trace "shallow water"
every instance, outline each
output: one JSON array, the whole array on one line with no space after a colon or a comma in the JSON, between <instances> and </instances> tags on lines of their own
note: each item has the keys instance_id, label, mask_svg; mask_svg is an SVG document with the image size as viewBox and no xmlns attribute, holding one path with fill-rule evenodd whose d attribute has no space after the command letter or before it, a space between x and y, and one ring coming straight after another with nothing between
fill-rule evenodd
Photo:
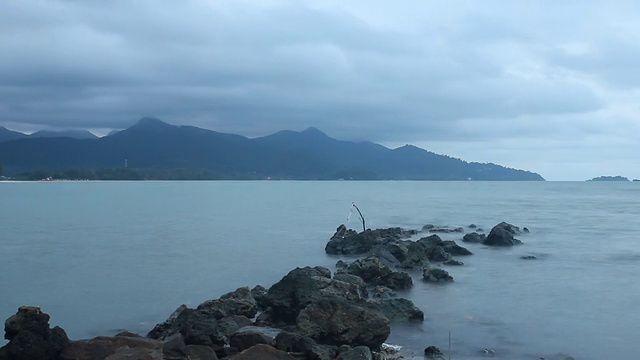
<instances>
[{"instance_id":1,"label":"shallow water","mask_svg":"<svg viewBox=\"0 0 640 360\"><path fill-rule=\"evenodd\" d=\"M405 350L419 355L424 347L432 344L446 350L450 331L452 336L452 358L484 359L481 349L492 348L499 359L555 358L567 353L577 359L636 358L635 340L640 332L640 314L635 310L640 301L640 285L636 278L640 271L640 187L637 183L475 182L66 182L0 183L2 231L0 235L0 317L7 318L22 304L40 305L51 317L52 325L61 325L73 339L108 334L124 328L144 334L182 303L193 306L241 286L271 285L296 266L319 265L332 269L339 258L325 255L323 246L339 224L346 221L352 200L362 209L369 227L399 226L416 229L427 223L464 227L472 222L487 230L502 220L532 230L521 238L526 244L509 249L493 249L478 245L466 245L475 255L462 258L466 266L447 268L456 280L453 284L433 285L422 283L416 273L414 289L405 294L427 313L424 324L395 324L389 342L405 345ZM524 261L518 257L531 254L539 260ZM361 226L352 215L350 226L357 229Z\"/></svg>"}]
</instances>

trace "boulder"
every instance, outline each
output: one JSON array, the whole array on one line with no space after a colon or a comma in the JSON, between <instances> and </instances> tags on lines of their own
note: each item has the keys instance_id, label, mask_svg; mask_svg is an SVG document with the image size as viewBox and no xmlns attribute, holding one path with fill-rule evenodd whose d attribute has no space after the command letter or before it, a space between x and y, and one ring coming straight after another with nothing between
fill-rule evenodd
<instances>
[{"instance_id":1,"label":"boulder","mask_svg":"<svg viewBox=\"0 0 640 360\"><path fill-rule=\"evenodd\" d=\"M339 354L336 360L372 360L372 355L371 351L368 347L364 346L357 346Z\"/></svg>"},{"instance_id":2,"label":"boulder","mask_svg":"<svg viewBox=\"0 0 640 360\"><path fill-rule=\"evenodd\" d=\"M146 336L153 339L164 340L177 333L182 335L186 345L202 345L211 347L215 349L221 349L224 345L228 343L228 338L224 328L221 327L213 314L206 313L195 309L190 309L185 305L181 305L165 322L156 325Z\"/></svg>"},{"instance_id":3,"label":"boulder","mask_svg":"<svg viewBox=\"0 0 640 360\"><path fill-rule=\"evenodd\" d=\"M276 348L291 353L299 354L310 360L330 360L335 359L337 352L337 347L330 345L323 345L317 344L312 338L297 333L282 331L275 337Z\"/></svg>"},{"instance_id":4,"label":"boulder","mask_svg":"<svg viewBox=\"0 0 640 360\"><path fill-rule=\"evenodd\" d=\"M467 249L463 247L458 245L455 241L449 240L447 241L443 241L442 245L441 245L445 251L449 254L453 256L465 256L472 255L472 252Z\"/></svg>"},{"instance_id":5,"label":"boulder","mask_svg":"<svg viewBox=\"0 0 640 360\"><path fill-rule=\"evenodd\" d=\"M257 302L252 296L251 292L248 287L241 287L232 292L225 294L218 299L205 301L197 307L197 310L201 312L212 316L218 319L234 315L238 315L245 316L252 319L257 313Z\"/></svg>"},{"instance_id":6,"label":"boulder","mask_svg":"<svg viewBox=\"0 0 640 360\"><path fill-rule=\"evenodd\" d=\"M159 341L143 337L138 335L132 336L126 333L126 336L117 335L115 336L100 336L90 339L85 340L71 341L60 354L59 360L99 360L136 359L163 360L163 343Z\"/></svg>"},{"instance_id":7,"label":"boulder","mask_svg":"<svg viewBox=\"0 0 640 360\"><path fill-rule=\"evenodd\" d=\"M429 261L434 262L443 262L451 259L452 258L450 254L446 252L446 250L441 246L433 246L426 248L426 251Z\"/></svg>"},{"instance_id":8,"label":"boulder","mask_svg":"<svg viewBox=\"0 0 640 360\"><path fill-rule=\"evenodd\" d=\"M513 225L509 224L505 222L501 222L492 228L488 236L483 242L484 245L495 246L511 246L523 243L519 240L514 238L514 236L520 233L519 228Z\"/></svg>"},{"instance_id":9,"label":"boulder","mask_svg":"<svg viewBox=\"0 0 640 360\"><path fill-rule=\"evenodd\" d=\"M463 242L472 243L479 243L483 242L486 238L486 234L479 234L476 232L473 232L465 234L462 240Z\"/></svg>"},{"instance_id":10,"label":"boulder","mask_svg":"<svg viewBox=\"0 0 640 360\"><path fill-rule=\"evenodd\" d=\"M419 269L428 266L429 260L429 255L427 251L426 247L416 242L412 242L407 246L405 247L407 250L401 263L400 267L407 269Z\"/></svg>"},{"instance_id":11,"label":"boulder","mask_svg":"<svg viewBox=\"0 0 640 360\"><path fill-rule=\"evenodd\" d=\"M384 299L374 299L367 302L366 307L383 315L390 320L399 320L424 321L424 313L410 300L402 298L386 298Z\"/></svg>"},{"instance_id":12,"label":"boulder","mask_svg":"<svg viewBox=\"0 0 640 360\"><path fill-rule=\"evenodd\" d=\"M425 357L429 359L433 359L444 358L444 354L442 353L438 347L432 345L425 348L424 353Z\"/></svg>"},{"instance_id":13,"label":"boulder","mask_svg":"<svg viewBox=\"0 0 640 360\"><path fill-rule=\"evenodd\" d=\"M251 289L251 295L255 300L257 304L259 309L264 309L264 304L263 300L267 293L268 289L267 289L260 285L256 285L255 287Z\"/></svg>"},{"instance_id":14,"label":"boulder","mask_svg":"<svg viewBox=\"0 0 640 360\"><path fill-rule=\"evenodd\" d=\"M338 273L346 273L358 276L368 284L376 286L377 285L384 286L396 290L403 289L407 289L414 285L410 275L404 272L397 272L392 270L387 266L381 263L378 258L371 256L364 259L359 259L350 264L347 268L338 270Z\"/></svg>"},{"instance_id":15,"label":"boulder","mask_svg":"<svg viewBox=\"0 0 640 360\"><path fill-rule=\"evenodd\" d=\"M260 344L275 345L274 337L268 335L263 332L248 329L246 330L242 330L234 334L230 338L230 346L236 348L240 351L245 350L255 345Z\"/></svg>"},{"instance_id":16,"label":"boulder","mask_svg":"<svg viewBox=\"0 0 640 360\"><path fill-rule=\"evenodd\" d=\"M319 343L333 345L365 346L377 350L390 334L390 323L388 319L379 313L357 306L342 299L343 298L325 298L311 304L301 311L296 320L297 328L301 334L312 338Z\"/></svg>"},{"instance_id":17,"label":"boulder","mask_svg":"<svg viewBox=\"0 0 640 360\"><path fill-rule=\"evenodd\" d=\"M69 340L64 330L57 326L52 329L49 326L49 315L41 311L40 307L32 306L21 306L16 313L7 319L5 323L5 338L10 342L0 349L0 360L6 360L57 359L59 354L69 342Z\"/></svg>"},{"instance_id":18,"label":"boulder","mask_svg":"<svg viewBox=\"0 0 640 360\"><path fill-rule=\"evenodd\" d=\"M458 260L452 259L450 260L446 260L448 261L443 262L443 265L456 266L463 266L464 264L464 263Z\"/></svg>"},{"instance_id":19,"label":"boulder","mask_svg":"<svg viewBox=\"0 0 640 360\"><path fill-rule=\"evenodd\" d=\"M231 357L230 360L297 360L295 357L273 347L268 345L262 344L258 344Z\"/></svg>"},{"instance_id":20,"label":"boulder","mask_svg":"<svg viewBox=\"0 0 640 360\"><path fill-rule=\"evenodd\" d=\"M374 287L370 289L369 294L370 297L375 298L388 298L395 297L396 295L393 291L393 290L387 287L383 286L374 286Z\"/></svg>"},{"instance_id":21,"label":"boulder","mask_svg":"<svg viewBox=\"0 0 640 360\"><path fill-rule=\"evenodd\" d=\"M453 277L446 271L442 269L436 268L432 268L430 269L425 269L423 272L423 280L430 282L449 282L453 281Z\"/></svg>"},{"instance_id":22,"label":"boulder","mask_svg":"<svg viewBox=\"0 0 640 360\"><path fill-rule=\"evenodd\" d=\"M361 286L355 283L342 281L335 279L331 279L331 274L329 270L323 267L306 267L302 268L297 268L291 271L278 282L271 287L268 291L264 301L271 309L271 316L273 321L279 321L287 323L293 323L301 310L312 302L327 296L334 296L343 298L353 301L362 299L367 295L362 290Z\"/></svg>"},{"instance_id":23,"label":"boulder","mask_svg":"<svg viewBox=\"0 0 640 360\"><path fill-rule=\"evenodd\" d=\"M374 246L384 244L414 235L417 232L413 230L405 230L398 227L394 228L372 230L368 229L360 233L350 229L347 229L344 225L340 225L325 247L326 254L341 254L345 255L364 254L372 250Z\"/></svg>"},{"instance_id":24,"label":"boulder","mask_svg":"<svg viewBox=\"0 0 640 360\"><path fill-rule=\"evenodd\" d=\"M221 329L225 336L229 337L240 329L245 327L252 326L253 324L252 320L244 316L235 315L227 317L218 320L218 325Z\"/></svg>"}]
</instances>

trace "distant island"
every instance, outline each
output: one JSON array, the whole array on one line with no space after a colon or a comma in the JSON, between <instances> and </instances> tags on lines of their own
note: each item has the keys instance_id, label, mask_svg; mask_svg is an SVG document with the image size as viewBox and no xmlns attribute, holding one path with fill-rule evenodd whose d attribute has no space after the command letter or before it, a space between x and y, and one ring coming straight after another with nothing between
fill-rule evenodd
<instances>
[{"instance_id":1,"label":"distant island","mask_svg":"<svg viewBox=\"0 0 640 360\"><path fill-rule=\"evenodd\" d=\"M587 180L588 181L627 181L625 182L631 181L627 178L622 176L600 176L595 178ZM636 180L635 180L633 181L638 181Z\"/></svg>"},{"instance_id":2,"label":"distant island","mask_svg":"<svg viewBox=\"0 0 640 360\"><path fill-rule=\"evenodd\" d=\"M368 141L360 142L336 140L314 127L299 132L284 130L268 136L253 138L213 131L190 126L175 126L154 118L144 118L128 128L97 139L82 131L56 133L40 132L30 136L0 128L0 165L4 176L26 180L141 180L148 179L171 180L216 180L220 179L253 180L467 180L545 181L543 177L533 172L510 168L491 163L468 162L457 158L438 154L410 145L392 149Z\"/></svg>"}]
</instances>

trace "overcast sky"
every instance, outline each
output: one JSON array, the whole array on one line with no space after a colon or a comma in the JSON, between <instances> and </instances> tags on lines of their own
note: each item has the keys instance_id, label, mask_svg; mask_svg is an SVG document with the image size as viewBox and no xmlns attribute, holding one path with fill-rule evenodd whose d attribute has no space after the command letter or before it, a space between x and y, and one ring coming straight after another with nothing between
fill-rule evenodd
<instances>
[{"instance_id":1,"label":"overcast sky","mask_svg":"<svg viewBox=\"0 0 640 360\"><path fill-rule=\"evenodd\" d=\"M0 4L0 126L27 132L47 128L86 128L100 134L130 125L142 116L153 116L173 124L187 124L256 138L282 129L301 130L314 125L333 137L346 140L369 140L393 147L410 144L470 161L491 162L537 172L549 180L582 180L601 175L620 175L640 179L640 2L636 1L385 1L224 0L178 1L151 0L121 1L35 1L3 0Z\"/></svg>"}]
</instances>

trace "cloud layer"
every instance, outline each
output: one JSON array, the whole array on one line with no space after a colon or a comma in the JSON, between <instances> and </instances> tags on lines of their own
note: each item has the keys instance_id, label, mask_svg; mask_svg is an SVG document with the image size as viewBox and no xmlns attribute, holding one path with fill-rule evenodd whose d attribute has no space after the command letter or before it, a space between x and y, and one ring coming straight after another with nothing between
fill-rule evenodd
<instances>
[{"instance_id":1,"label":"cloud layer","mask_svg":"<svg viewBox=\"0 0 640 360\"><path fill-rule=\"evenodd\" d=\"M410 143L472 161L489 161L539 172L549 179L567 180L617 174L640 178L639 112L640 92L640 6L631 1L612 4L584 3L476 1L409 1L391 4L383 1L280 1L140 1L133 2L7 1L0 3L0 125L19 130L34 130L42 128L87 128L101 131L128 126L142 116L153 115L175 124L190 124L220 131L258 137L282 129L301 129L314 125L336 138L374 141L393 146Z\"/></svg>"}]
</instances>

